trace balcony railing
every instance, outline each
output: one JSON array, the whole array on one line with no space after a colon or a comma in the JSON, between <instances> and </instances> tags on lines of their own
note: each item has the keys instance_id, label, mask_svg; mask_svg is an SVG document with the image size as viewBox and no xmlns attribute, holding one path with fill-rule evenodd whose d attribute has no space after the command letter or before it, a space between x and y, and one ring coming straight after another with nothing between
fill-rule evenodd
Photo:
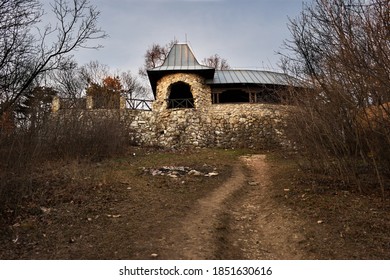
<instances>
[{"instance_id":1,"label":"balcony railing","mask_svg":"<svg viewBox=\"0 0 390 280\"><path fill-rule=\"evenodd\" d=\"M181 108L194 108L194 99L192 98L188 98L184 99L167 99L167 107L168 109Z\"/></svg>"}]
</instances>

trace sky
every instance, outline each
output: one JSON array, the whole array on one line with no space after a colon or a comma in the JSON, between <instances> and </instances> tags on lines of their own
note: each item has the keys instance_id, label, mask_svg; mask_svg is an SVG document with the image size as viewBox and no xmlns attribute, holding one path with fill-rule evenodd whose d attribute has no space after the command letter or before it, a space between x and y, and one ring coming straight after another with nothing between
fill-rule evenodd
<instances>
[{"instance_id":1,"label":"sky","mask_svg":"<svg viewBox=\"0 0 390 280\"><path fill-rule=\"evenodd\" d=\"M80 65L96 60L103 64L109 65L110 69L124 71L131 70L132 73L137 74L139 68L143 66L145 52L154 43L164 45L174 39L189 43L199 63L203 59L212 55L217 54L226 59L232 68L268 69L277 70L280 59L276 52L280 51L283 45L283 41L289 38L290 34L287 26L289 19L297 17L302 9L302 0L89 0L100 11L99 26L108 33L109 37L96 43L104 45L104 49L96 50L80 50L73 54Z\"/></svg>"}]
</instances>

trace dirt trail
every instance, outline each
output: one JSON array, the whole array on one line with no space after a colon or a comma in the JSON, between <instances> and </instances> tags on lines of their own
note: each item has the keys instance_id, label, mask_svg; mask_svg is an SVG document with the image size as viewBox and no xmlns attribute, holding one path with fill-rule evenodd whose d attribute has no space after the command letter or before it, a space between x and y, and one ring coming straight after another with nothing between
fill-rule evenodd
<instances>
[{"instance_id":1,"label":"dirt trail","mask_svg":"<svg viewBox=\"0 0 390 280\"><path fill-rule=\"evenodd\" d=\"M224 201L236 191L242 187L245 181L245 177L241 165L235 165L231 178L223 185L204 198L200 200L194 208L178 226L179 227L171 230L168 242L171 246L165 250L161 256L165 259L216 259L215 254L218 245L215 241L215 237L221 224L220 215L224 208Z\"/></svg>"},{"instance_id":2,"label":"dirt trail","mask_svg":"<svg viewBox=\"0 0 390 280\"><path fill-rule=\"evenodd\" d=\"M272 198L272 191L268 166L265 155L252 155L245 157L241 157L239 162L235 166L231 177L227 182L197 203L193 209L177 227L170 230L165 241L165 247L159 255L163 259L302 259L307 257L299 248L299 243L303 240L299 219L292 214L290 210L276 204Z\"/></svg>"},{"instance_id":3,"label":"dirt trail","mask_svg":"<svg viewBox=\"0 0 390 280\"><path fill-rule=\"evenodd\" d=\"M311 257L305 252L300 244L305 241L303 233L303 223L290 209L275 202L273 198L276 192L277 186L273 186L270 180L270 167L266 160L266 155L253 155L248 157L242 157L241 159L249 169L250 178L246 192L236 204L231 208L230 213L234 220L230 225L230 235L229 242L241 252L241 259L307 259Z\"/></svg>"}]
</instances>

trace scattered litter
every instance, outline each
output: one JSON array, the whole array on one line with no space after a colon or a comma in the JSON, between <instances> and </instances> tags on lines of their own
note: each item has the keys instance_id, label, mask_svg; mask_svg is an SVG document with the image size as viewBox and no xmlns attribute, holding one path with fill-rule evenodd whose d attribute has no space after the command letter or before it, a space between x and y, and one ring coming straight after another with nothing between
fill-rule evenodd
<instances>
[{"instance_id":1,"label":"scattered litter","mask_svg":"<svg viewBox=\"0 0 390 280\"><path fill-rule=\"evenodd\" d=\"M118 218L122 216L120 214L116 215L107 214L106 216L110 218Z\"/></svg>"},{"instance_id":2,"label":"scattered litter","mask_svg":"<svg viewBox=\"0 0 390 280\"><path fill-rule=\"evenodd\" d=\"M49 214L51 212L51 208L41 207L40 206L40 210L45 214Z\"/></svg>"},{"instance_id":3,"label":"scattered litter","mask_svg":"<svg viewBox=\"0 0 390 280\"><path fill-rule=\"evenodd\" d=\"M317 224L321 224L325 222L323 220L319 220L318 219Z\"/></svg>"},{"instance_id":4,"label":"scattered litter","mask_svg":"<svg viewBox=\"0 0 390 280\"><path fill-rule=\"evenodd\" d=\"M154 253L153 252L150 256L154 258L157 258L158 256L158 254Z\"/></svg>"},{"instance_id":5,"label":"scattered litter","mask_svg":"<svg viewBox=\"0 0 390 280\"><path fill-rule=\"evenodd\" d=\"M15 239L12 239L13 244L14 243L18 243L17 242L19 238L18 234Z\"/></svg>"}]
</instances>

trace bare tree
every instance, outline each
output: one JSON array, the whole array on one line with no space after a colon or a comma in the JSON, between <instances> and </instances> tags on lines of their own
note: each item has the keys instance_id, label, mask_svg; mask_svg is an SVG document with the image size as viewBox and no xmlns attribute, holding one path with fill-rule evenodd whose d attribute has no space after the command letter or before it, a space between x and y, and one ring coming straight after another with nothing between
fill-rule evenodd
<instances>
[{"instance_id":1,"label":"bare tree","mask_svg":"<svg viewBox=\"0 0 390 280\"><path fill-rule=\"evenodd\" d=\"M100 45L88 45L89 41L106 37L106 33L97 26L99 11L86 0L75 0L71 1L61 0L53 0L52 9L57 21L42 28L38 24L44 15L41 4L36 0L0 0L0 115L12 108L25 97L37 77L47 72L60 67L66 60L66 56L73 51L80 48L100 48Z\"/></svg>"},{"instance_id":2,"label":"bare tree","mask_svg":"<svg viewBox=\"0 0 390 280\"><path fill-rule=\"evenodd\" d=\"M307 83L302 86L311 89L308 93L296 92L292 96L297 106L296 112L292 115L293 121L291 126L296 142L301 144L302 152L319 163L322 170L335 170L346 179L353 179L359 186L361 180L360 169L365 165L366 170L373 170L384 196L383 176L387 176L390 162L390 150L386 147L390 145L390 113L388 103L390 99L390 53L389 34L390 0L361 1L357 0L315 0L313 4L305 6L300 16L290 21L291 40L286 42L286 46L290 53L283 58L286 70L293 73Z\"/></svg>"},{"instance_id":3,"label":"bare tree","mask_svg":"<svg viewBox=\"0 0 390 280\"><path fill-rule=\"evenodd\" d=\"M139 70L139 75L143 77L147 77L147 70L150 69L161 66L164 62L167 57L172 46L177 43L177 40L172 40L164 46L154 43L152 46L148 48L144 56L144 65Z\"/></svg>"},{"instance_id":4,"label":"bare tree","mask_svg":"<svg viewBox=\"0 0 390 280\"><path fill-rule=\"evenodd\" d=\"M102 64L98 61L92 61L80 67L74 61L70 61L66 66L51 72L46 83L57 91L59 96L63 97L62 104L67 107L78 108L85 108L85 100L81 100L86 96L87 90L93 88L97 90L102 89L106 90L106 85L104 85L104 81L108 81L107 78L112 78L116 80L120 83L120 88L121 94L129 102L133 99L151 99L147 88L140 79L129 71L113 71L106 65Z\"/></svg>"},{"instance_id":5,"label":"bare tree","mask_svg":"<svg viewBox=\"0 0 390 280\"><path fill-rule=\"evenodd\" d=\"M121 72L119 75L123 87L124 93L125 98L130 102L129 100L136 99L152 99L150 92L140 79L135 76L129 71L125 72Z\"/></svg>"},{"instance_id":6,"label":"bare tree","mask_svg":"<svg viewBox=\"0 0 390 280\"><path fill-rule=\"evenodd\" d=\"M103 64L98 61L90 61L90 62L84 65L79 68L79 75L85 86L85 87L92 83L99 84L103 81L104 78L111 75L110 72L109 66Z\"/></svg>"},{"instance_id":7,"label":"bare tree","mask_svg":"<svg viewBox=\"0 0 390 280\"><path fill-rule=\"evenodd\" d=\"M46 82L55 89L60 97L72 99L77 99L82 97L87 86L87 84L80 73L80 69L75 61L71 60L67 64L63 64L60 68L50 72L47 78L49 81Z\"/></svg>"},{"instance_id":8,"label":"bare tree","mask_svg":"<svg viewBox=\"0 0 390 280\"><path fill-rule=\"evenodd\" d=\"M212 67L219 70L226 70L230 69L230 65L228 63L226 59L222 58L217 54L215 54L207 58L203 59L202 62L203 64L207 66Z\"/></svg>"}]
</instances>

